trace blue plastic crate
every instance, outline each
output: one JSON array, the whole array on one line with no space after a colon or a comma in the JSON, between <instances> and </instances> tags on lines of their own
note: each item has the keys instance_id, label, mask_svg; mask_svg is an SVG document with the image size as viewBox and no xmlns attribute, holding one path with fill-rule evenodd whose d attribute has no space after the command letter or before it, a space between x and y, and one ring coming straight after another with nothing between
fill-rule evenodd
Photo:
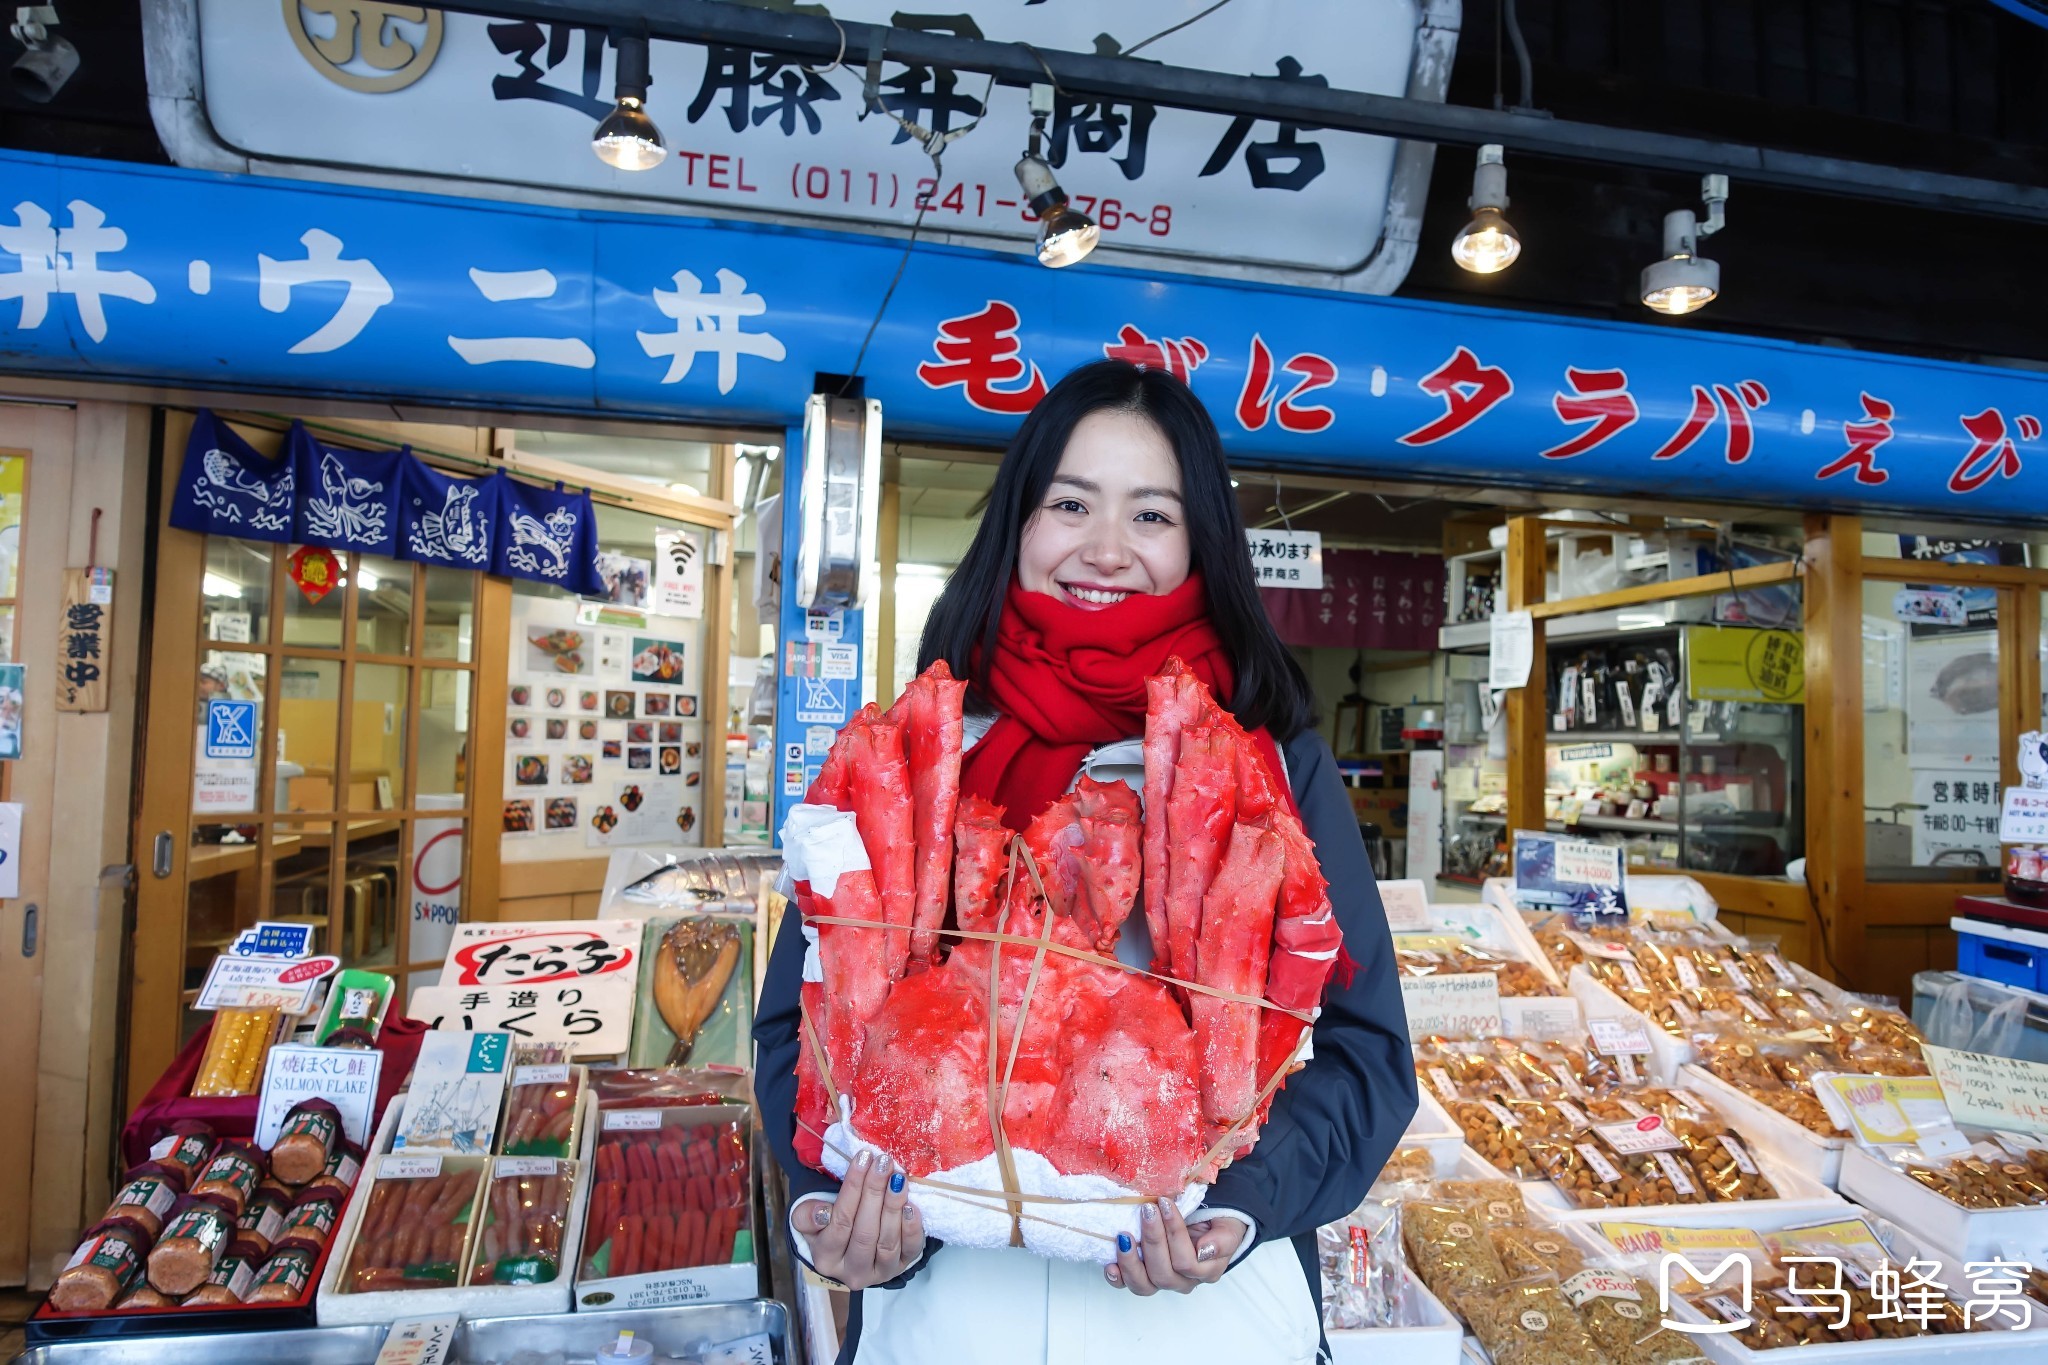
<instances>
[{"instance_id":1,"label":"blue plastic crate","mask_svg":"<svg viewBox=\"0 0 2048 1365\"><path fill-rule=\"evenodd\" d=\"M2001 984L2048 993L2048 949L1974 933L1958 928L1957 933L1958 955L1957 971Z\"/></svg>"}]
</instances>

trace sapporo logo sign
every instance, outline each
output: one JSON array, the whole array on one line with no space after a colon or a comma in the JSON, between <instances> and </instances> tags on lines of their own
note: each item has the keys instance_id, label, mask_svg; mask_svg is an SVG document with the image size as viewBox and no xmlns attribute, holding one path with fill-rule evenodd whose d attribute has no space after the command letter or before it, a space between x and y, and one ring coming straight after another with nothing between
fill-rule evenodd
<instances>
[{"instance_id":1,"label":"sapporo logo sign","mask_svg":"<svg viewBox=\"0 0 2048 1365\"><path fill-rule=\"evenodd\" d=\"M383 0L281 0L284 23L298 50L317 72L344 88L365 93L390 93L417 82L431 68L443 40L444 17L438 9Z\"/></svg>"},{"instance_id":2,"label":"sapporo logo sign","mask_svg":"<svg viewBox=\"0 0 2048 1365\"><path fill-rule=\"evenodd\" d=\"M1681 1253L1666 1252L1659 1261L1659 1304L1663 1328L1681 1333L1705 1335L1730 1333L1744 1329L1753 1323L1753 1266L1748 1258L1738 1253L1730 1253L1710 1270L1702 1270ZM1739 1310L1739 1317L1719 1324L1691 1323L1672 1317L1672 1287L1676 1272L1680 1270L1693 1281L1703 1286L1712 1286L1732 1266L1737 1269L1739 1297L1730 1300Z\"/></svg>"}]
</instances>

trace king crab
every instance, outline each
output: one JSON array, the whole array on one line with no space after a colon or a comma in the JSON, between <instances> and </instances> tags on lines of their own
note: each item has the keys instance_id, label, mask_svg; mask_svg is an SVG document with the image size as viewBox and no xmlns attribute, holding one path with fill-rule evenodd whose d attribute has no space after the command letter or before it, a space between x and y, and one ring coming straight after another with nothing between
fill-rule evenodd
<instances>
[{"instance_id":1,"label":"king crab","mask_svg":"<svg viewBox=\"0 0 2048 1365\"><path fill-rule=\"evenodd\" d=\"M885 713L869 705L842 732L784 836L798 903L817 946L803 989L806 1023L798 1067L799 1155L815 1166L843 1173L851 1144L879 1147L911 1175L982 1189L998 1141L989 1113L998 1096L1016 1186L1029 1194L1173 1196L1190 1210L1222 1167L1252 1148L1279 1078L1299 1066L1302 1038L1342 941L1309 838L1257 745L1178 658L1148 682L1144 806L1128 786L1085 778L1014 837L997 806L959 792L964 685L937 663ZM1004 1217L1011 1238L1059 1255L1108 1254L1043 1236L1038 1223L1121 1229L1135 1211L1113 1201L1104 1212L1064 1204L1047 1217ZM1151 975L1109 961L1143 884L1154 952ZM933 1234L962 1241L929 1198L919 1198ZM964 936L998 931L1068 951ZM976 1208L1004 1207L995 1190Z\"/></svg>"}]
</instances>

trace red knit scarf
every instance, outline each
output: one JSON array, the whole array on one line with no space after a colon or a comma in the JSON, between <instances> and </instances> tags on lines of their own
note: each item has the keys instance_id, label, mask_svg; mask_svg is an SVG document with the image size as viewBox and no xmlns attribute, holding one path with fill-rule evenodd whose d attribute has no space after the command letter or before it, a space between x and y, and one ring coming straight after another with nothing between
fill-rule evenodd
<instances>
[{"instance_id":1,"label":"red knit scarf","mask_svg":"<svg viewBox=\"0 0 2048 1365\"><path fill-rule=\"evenodd\" d=\"M982 694L999 718L963 759L961 791L1004 805L1009 826L1019 831L1068 789L1087 754L1095 747L1144 734L1148 680L1174 655L1181 657L1221 701L1227 703L1235 681L1231 661L1209 619L1202 580L1195 575L1166 595L1135 594L1110 607L1090 611L1010 584L993 655L980 670ZM1278 784L1285 792L1284 772L1271 737L1262 729L1252 733Z\"/></svg>"}]
</instances>

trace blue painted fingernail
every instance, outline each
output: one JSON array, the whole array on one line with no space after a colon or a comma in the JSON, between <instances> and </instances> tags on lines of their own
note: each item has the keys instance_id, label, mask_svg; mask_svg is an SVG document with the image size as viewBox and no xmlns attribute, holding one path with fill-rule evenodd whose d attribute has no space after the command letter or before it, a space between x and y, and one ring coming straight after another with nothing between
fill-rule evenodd
<instances>
[{"instance_id":1,"label":"blue painted fingernail","mask_svg":"<svg viewBox=\"0 0 2048 1365\"><path fill-rule=\"evenodd\" d=\"M889 1187L891 1193L901 1193L905 1182L902 1170L898 1170L890 1176Z\"/></svg>"},{"instance_id":2,"label":"blue painted fingernail","mask_svg":"<svg viewBox=\"0 0 2048 1365\"><path fill-rule=\"evenodd\" d=\"M1125 1233L1118 1233L1117 1238L1117 1244L1120 1253L1129 1253L1134 1246L1131 1237Z\"/></svg>"}]
</instances>

